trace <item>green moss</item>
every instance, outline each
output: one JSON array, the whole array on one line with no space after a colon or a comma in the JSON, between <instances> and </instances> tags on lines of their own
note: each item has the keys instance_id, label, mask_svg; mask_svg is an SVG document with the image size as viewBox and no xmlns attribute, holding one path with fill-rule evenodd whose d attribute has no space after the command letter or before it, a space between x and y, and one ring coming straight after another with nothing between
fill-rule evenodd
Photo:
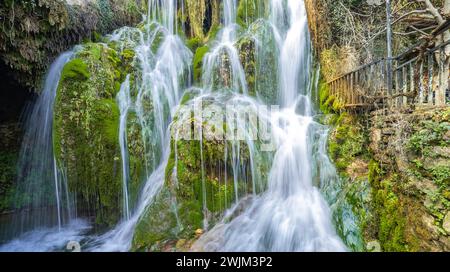
<instances>
[{"instance_id":1,"label":"green moss","mask_svg":"<svg viewBox=\"0 0 450 272\"><path fill-rule=\"evenodd\" d=\"M372 186L373 190L374 205L378 229L378 238L383 250L396 252L401 251L407 251L411 250L405 238L405 226L407 219L403 212L404 209L400 200L394 189L393 184L396 182L401 182L399 176L393 175L385 177L385 172L376 161L371 161L369 165L369 180Z\"/></svg>"},{"instance_id":2,"label":"green moss","mask_svg":"<svg viewBox=\"0 0 450 272\"><path fill-rule=\"evenodd\" d=\"M189 39L186 44L186 45L192 52L196 52L198 48L202 46L203 43L201 38L197 37L195 37L190 39Z\"/></svg>"},{"instance_id":3,"label":"green moss","mask_svg":"<svg viewBox=\"0 0 450 272\"><path fill-rule=\"evenodd\" d=\"M278 59L275 57L279 55L278 48L272 26L266 20L258 19L248 28L247 33L238 40L235 45L239 52L239 57L245 73L248 91L249 95L259 98L267 104L274 104L277 102L279 86L278 71Z\"/></svg>"},{"instance_id":4,"label":"green moss","mask_svg":"<svg viewBox=\"0 0 450 272\"><path fill-rule=\"evenodd\" d=\"M205 54L209 52L209 47L207 46L204 46L197 48L193 59L193 63L194 73L193 71L194 77L194 81L196 82L200 82L202 77L203 62L203 58L205 55Z\"/></svg>"},{"instance_id":5,"label":"green moss","mask_svg":"<svg viewBox=\"0 0 450 272\"><path fill-rule=\"evenodd\" d=\"M171 151L165 171L165 181L162 191L157 198L158 202L150 206L138 224L142 233L135 235L134 249L145 250L158 248L170 241L193 238L196 229L203 228L203 221L207 220L209 226L213 226L221 217L223 213L235 200L235 192L232 170L232 162L230 156L225 160L225 149L231 150L231 143L221 139L205 139L201 142L197 140L176 139L174 135L178 135L179 130L188 123L193 127L199 124L193 118L189 110L184 111L180 109L177 113L171 126ZM240 175L238 179L238 196L253 193L252 182L245 182L251 177ZM268 173L270 166L269 160L264 161L266 154L255 155L255 163L258 174ZM243 164L247 165L249 161L249 150L245 143L241 143L240 150L240 157ZM166 221L162 228L151 227L152 218L161 218ZM207 126L214 126L213 120L205 118L202 124L204 132ZM257 194L263 190L256 186ZM224 174L225 168L228 174L226 180ZM154 233L145 235L145 231ZM258 148L258 143L255 143L255 148Z\"/></svg>"},{"instance_id":6,"label":"green moss","mask_svg":"<svg viewBox=\"0 0 450 272\"><path fill-rule=\"evenodd\" d=\"M337 113L337 114L341 112L344 107L344 105L334 96L330 94L330 88L328 84L324 81L324 77L325 76L321 75L319 83L319 106L322 112L326 114Z\"/></svg>"},{"instance_id":7,"label":"green moss","mask_svg":"<svg viewBox=\"0 0 450 272\"><path fill-rule=\"evenodd\" d=\"M330 108L330 101L327 101L330 99L329 92L330 92L328 84L324 83L322 78L322 80L319 83L319 105L322 112L326 114L331 113Z\"/></svg>"},{"instance_id":8,"label":"green moss","mask_svg":"<svg viewBox=\"0 0 450 272\"><path fill-rule=\"evenodd\" d=\"M243 66L244 71L246 76L246 80L250 96L256 96L256 82L257 62L255 54L256 47L255 46L254 40L248 37L244 37L238 41L237 46L239 53L240 60ZM264 45L267 46L269 45Z\"/></svg>"},{"instance_id":9,"label":"green moss","mask_svg":"<svg viewBox=\"0 0 450 272\"><path fill-rule=\"evenodd\" d=\"M368 147L368 137L365 132L363 127L359 123L357 119L352 115L343 112L336 120L335 126L334 130L329 138L328 145L329 152L339 171L345 175L345 171L350 164L358 158L367 159L368 155L367 145Z\"/></svg>"},{"instance_id":10,"label":"green moss","mask_svg":"<svg viewBox=\"0 0 450 272\"><path fill-rule=\"evenodd\" d=\"M65 169L70 188L77 188L77 203L81 211L95 217L95 224L102 226L109 226L115 224L120 217L121 205L121 172L120 151L118 139L120 113L116 101L116 95L124 76L122 63L116 51L102 44L95 44L89 43L84 45L82 49L76 53L75 58L65 65L61 78L55 103L53 136L55 156L59 165ZM85 207L90 207L87 211Z\"/></svg>"},{"instance_id":11,"label":"green moss","mask_svg":"<svg viewBox=\"0 0 450 272\"><path fill-rule=\"evenodd\" d=\"M406 220L402 214L402 208L396 195L392 190L391 180L384 180L380 182L380 187L375 196L375 200L380 206L378 216L379 214L379 239L385 251L392 251L396 252L401 251L406 251L407 247L404 235L405 224Z\"/></svg>"},{"instance_id":12,"label":"green moss","mask_svg":"<svg viewBox=\"0 0 450 272\"><path fill-rule=\"evenodd\" d=\"M170 239L175 239L178 231L176 215L171 207L170 192L164 188L163 190L157 197L154 202L139 221L136 227L132 243L132 251L160 251L163 249L158 246L158 242Z\"/></svg>"},{"instance_id":13,"label":"green moss","mask_svg":"<svg viewBox=\"0 0 450 272\"><path fill-rule=\"evenodd\" d=\"M129 185L129 192L130 204L133 209L133 204L137 202L139 196L140 190L147 176L146 161L142 158L146 157L144 140L142 136L142 129L138 118L135 113L131 111L128 115L127 126L127 141L128 149L129 171L130 178Z\"/></svg>"},{"instance_id":14,"label":"green moss","mask_svg":"<svg viewBox=\"0 0 450 272\"><path fill-rule=\"evenodd\" d=\"M216 24L214 25L213 25L209 31L207 39L208 41L212 41L216 39L217 35L221 29L221 25L217 24Z\"/></svg>"},{"instance_id":15,"label":"green moss","mask_svg":"<svg viewBox=\"0 0 450 272\"><path fill-rule=\"evenodd\" d=\"M82 60L77 58L70 61L66 64L62 72L61 76L61 80L63 81L67 79L73 79L78 80L76 79L82 80L80 81L86 80L90 77L90 73L88 71L88 67L86 63Z\"/></svg>"}]
</instances>

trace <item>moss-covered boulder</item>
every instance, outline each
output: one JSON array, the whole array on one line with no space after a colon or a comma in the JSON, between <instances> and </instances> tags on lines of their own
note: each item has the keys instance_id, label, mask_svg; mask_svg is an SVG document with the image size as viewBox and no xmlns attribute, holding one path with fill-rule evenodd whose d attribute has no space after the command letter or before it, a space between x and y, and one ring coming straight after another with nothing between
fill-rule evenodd
<instances>
[{"instance_id":1,"label":"moss-covered boulder","mask_svg":"<svg viewBox=\"0 0 450 272\"><path fill-rule=\"evenodd\" d=\"M231 122L223 122L225 116L221 114L220 110L224 110L227 102L237 106L249 106L253 111L257 111L252 104L247 104L228 92L218 92L202 99L197 98L186 102L178 111L171 126L171 151L166 170L165 182L162 191L151 206L147 210L138 223L133 241L133 250L165 250L168 244L175 244L177 240L190 240L195 239L195 230L212 227L221 217L224 211L241 198L249 194L261 192L265 189L272 153L263 151L262 142L258 138L251 142L245 139L241 141L229 140L227 132L233 130ZM201 119L195 113L195 107L203 108L203 114ZM154 218L163 218L156 222ZM208 111L212 106L215 110ZM247 131L246 136L251 132Z\"/></svg>"},{"instance_id":2,"label":"moss-covered boulder","mask_svg":"<svg viewBox=\"0 0 450 272\"><path fill-rule=\"evenodd\" d=\"M116 100L116 96L125 78L124 74L123 57L114 50L103 44L96 44L90 43L84 45L65 66L62 72L54 109L54 151L59 167L65 170L70 190L76 192L77 204L79 213L94 217L97 225L110 225L116 223L121 214L122 185L121 156L119 142L119 123L120 113ZM140 130L134 114L130 114L128 123L129 131L130 160L131 186L136 197L143 169L140 159L142 152L142 143L140 139Z\"/></svg>"}]
</instances>

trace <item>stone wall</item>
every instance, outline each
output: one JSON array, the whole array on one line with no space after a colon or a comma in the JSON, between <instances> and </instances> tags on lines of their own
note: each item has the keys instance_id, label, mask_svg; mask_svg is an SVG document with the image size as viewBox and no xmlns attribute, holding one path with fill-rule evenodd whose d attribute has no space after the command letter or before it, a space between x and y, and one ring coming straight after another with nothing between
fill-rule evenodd
<instances>
[{"instance_id":1,"label":"stone wall","mask_svg":"<svg viewBox=\"0 0 450 272\"><path fill-rule=\"evenodd\" d=\"M373 112L371 116L370 140L370 149L373 154L372 183L375 189L383 189L390 193L385 197L380 194L375 203L381 210L387 207L395 196L397 202L394 214L398 215L398 221L392 222L392 214L379 214L380 231L387 232L387 238L394 229L403 235L401 242L406 250L445 251L450 250L450 120L450 107L442 108L419 109L407 112L392 112L386 115L381 111ZM377 167L378 171L374 171Z\"/></svg>"},{"instance_id":2,"label":"stone wall","mask_svg":"<svg viewBox=\"0 0 450 272\"><path fill-rule=\"evenodd\" d=\"M450 108L441 108L417 109L413 111L395 112L376 111L368 114L335 113L328 123L332 128L329 138L329 152L343 180L341 187L345 205L351 205L351 210L357 217L356 221L366 246L366 250L399 251L450 251L450 145ZM354 192L367 191L358 184L368 184L360 181L368 181L370 195L362 198ZM337 214L337 218L343 217ZM343 210L338 208L338 212Z\"/></svg>"}]
</instances>

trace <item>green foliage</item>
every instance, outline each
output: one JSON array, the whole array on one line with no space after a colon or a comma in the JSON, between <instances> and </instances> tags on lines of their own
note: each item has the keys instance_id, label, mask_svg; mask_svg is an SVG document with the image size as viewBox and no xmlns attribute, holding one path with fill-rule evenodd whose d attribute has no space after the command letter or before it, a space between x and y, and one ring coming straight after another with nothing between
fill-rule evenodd
<instances>
[{"instance_id":1,"label":"green foliage","mask_svg":"<svg viewBox=\"0 0 450 272\"><path fill-rule=\"evenodd\" d=\"M413 134L410 138L407 146L409 149L422 155L430 155L430 147L435 146L444 146L449 143L443 139L443 137L450 127L450 124L446 122L437 122L430 120L422 121L420 125L421 129Z\"/></svg>"},{"instance_id":2,"label":"green foliage","mask_svg":"<svg viewBox=\"0 0 450 272\"><path fill-rule=\"evenodd\" d=\"M431 174L433 177L433 179L436 183L438 185L442 188L445 188L450 186L450 165L445 165L447 166L441 165L443 166L437 166L432 168L431 170Z\"/></svg>"}]
</instances>

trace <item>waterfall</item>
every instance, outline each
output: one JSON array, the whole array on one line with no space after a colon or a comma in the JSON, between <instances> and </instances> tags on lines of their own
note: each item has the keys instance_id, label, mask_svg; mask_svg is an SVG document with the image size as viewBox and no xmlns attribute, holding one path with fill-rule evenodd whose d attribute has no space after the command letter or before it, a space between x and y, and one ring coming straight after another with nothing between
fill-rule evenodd
<instances>
[{"instance_id":1,"label":"waterfall","mask_svg":"<svg viewBox=\"0 0 450 272\"><path fill-rule=\"evenodd\" d=\"M67 52L58 57L51 66L45 81L44 88L26 122L25 127L25 134L20 153L18 172L18 181L19 185L16 202L17 208L22 208L29 209L30 212L23 215L27 218L21 218L23 224L31 224L33 228L41 226L48 226L57 225L60 229L62 222L61 214L62 192L61 188L62 186L61 181L58 177L58 171L53 153L52 133L53 115L53 107L60 76L65 63L71 58L74 52ZM48 210L54 210L54 206L57 209L53 212ZM28 226L18 225L25 228Z\"/></svg>"},{"instance_id":2,"label":"waterfall","mask_svg":"<svg viewBox=\"0 0 450 272\"><path fill-rule=\"evenodd\" d=\"M325 200L317 187L313 185L312 163L313 159L312 149L314 138L312 137L315 127L311 114L310 91L307 80L309 76L308 55L308 38L306 13L303 1L289 0L286 7L282 0L272 0L272 19L276 20L273 26L282 38L279 60L280 66L280 95L279 102L282 107L278 112L272 113L270 119L277 148L268 179L268 190L254 199L244 212L234 217L226 218L198 240L194 246L194 250L219 251L346 251L345 247L333 228L330 211ZM289 20L281 20L282 16L287 16ZM286 25L280 24L279 21L287 21ZM283 12L285 7L289 12Z\"/></svg>"},{"instance_id":3,"label":"waterfall","mask_svg":"<svg viewBox=\"0 0 450 272\"><path fill-rule=\"evenodd\" d=\"M128 75L126 79L122 85L120 90L117 96L117 100L119 105L120 114L119 135L119 142L121 151L122 163L122 175L123 183L122 187L123 191L123 219L128 220L130 216L130 210L129 191L128 187L129 179L129 170L127 140L127 123L128 113L131 105L130 90L130 78Z\"/></svg>"},{"instance_id":4,"label":"waterfall","mask_svg":"<svg viewBox=\"0 0 450 272\"><path fill-rule=\"evenodd\" d=\"M239 55L237 50L234 45L236 41L236 0L225 0L223 4L224 23L224 27L220 32L218 41L215 42L212 50L206 54L204 58L203 75L203 85L206 91L209 92L222 88L230 88L233 90L240 90L241 93L246 94L248 93L244 70L240 62Z\"/></svg>"},{"instance_id":5,"label":"waterfall","mask_svg":"<svg viewBox=\"0 0 450 272\"><path fill-rule=\"evenodd\" d=\"M135 110L142 127L148 156L147 161L153 161L156 166L149 167L150 174L144 185L135 208L129 217L122 221L112 230L87 242L87 250L94 251L126 251L130 249L135 227L139 219L160 191L164 182L165 172L170 150L170 137L169 126L179 102L182 90L189 83L192 54L179 37L175 35L173 27L176 14L175 1L151 1L149 8L149 22L144 33L139 33L140 40L135 49L140 69L137 79L137 93L135 101L128 101ZM155 55L151 49L159 34L163 34L163 39ZM127 40L130 38L127 31L122 31L113 35L113 39L123 39ZM122 91L128 91L126 82L122 86ZM150 102L152 106L150 110L148 106ZM162 21L162 25L157 22Z\"/></svg>"},{"instance_id":6,"label":"waterfall","mask_svg":"<svg viewBox=\"0 0 450 272\"><path fill-rule=\"evenodd\" d=\"M64 170L57 168L53 154L51 137L53 113L52 109L61 70L73 53L65 53L51 66L44 91L33 112L23 146L23 154L29 153L25 165L39 168L26 169L22 167L20 174L25 173L32 186L40 186L41 181L49 191L37 190L43 194L32 199L51 195L50 205L56 207L51 223L46 230L32 228L33 232L0 248L0 250L60 250L67 238L83 242L83 251L130 251L136 225L164 187L171 146L171 133L181 126L185 116L191 121L191 111L181 112L180 101L185 91L195 89L195 96L185 103L195 107L207 100L218 107L233 106L226 114L226 127L231 131L245 131L238 139L225 139L223 161L218 167L220 172L219 182L233 182L233 196L229 199L225 190L224 207L232 206L218 223L210 219L206 198L206 175L208 159L205 155L204 136L209 133L203 127L203 115L195 123L200 143L200 155L204 235L193 245L192 250L220 251L345 251L346 248L334 230L328 205L313 180L328 178L323 171L318 174L316 161L325 154L323 129L314 121L311 94L314 84L310 81L311 52L305 5L301 0L269 0L270 16L258 19L270 28L270 33L274 38L274 48L262 49L264 40L253 37L256 44L255 57L259 65L268 65L263 61L270 53L276 57L274 68L278 71L273 77L278 106L269 111L262 99L250 97L246 76L236 44L242 32L236 22L238 0L224 0L222 7L223 26L216 39L209 44L211 49L204 57L201 86L192 89L191 74L192 53L178 36L177 21L178 3L184 8L183 1L169 0L149 0L145 22L138 28L125 27L114 32L109 38L111 42L117 42L119 51L131 48L135 54L133 69L122 84L116 98L120 110L119 141L121 154L123 219L113 228L102 234L86 234L87 223L75 219L69 223L71 202ZM145 153L143 161L147 171L147 176L136 201L131 200L129 189L130 171L127 137L127 121L132 112L140 124ZM257 165L266 155L255 142L252 130L261 129L260 124L253 122L247 127L247 117L242 112L242 107L256 114L270 130L268 138L274 142L269 161L271 165L266 177ZM321 134L320 155L316 154L317 134ZM178 162L177 145L175 145L175 162ZM248 152L248 158L241 157L243 152ZM330 162L322 167L333 168ZM39 208L45 203L38 200ZM175 184L177 171L173 172Z\"/></svg>"},{"instance_id":7,"label":"waterfall","mask_svg":"<svg viewBox=\"0 0 450 272\"><path fill-rule=\"evenodd\" d=\"M73 54L72 50L62 54L53 62L46 77L42 91L33 108L26 120L24 138L22 144L18 165L18 182L15 203L15 207L21 211L12 215L10 222L11 226L7 225L2 226L2 236L9 237L19 237L7 244L0 247L0 251L13 251L17 250L28 251L34 251L53 250L63 244L61 237L67 237L75 236L82 230L86 229L86 223L73 219L74 209L63 170L58 169L53 152L52 130L53 122L53 107L62 70ZM59 241L55 237L60 237Z\"/></svg>"},{"instance_id":8,"label":"waterfall","mask_svg":"<svg viewBox=\"0 0 450 272\"><path fill-rule=\"evenodd\" d=\"M280 105L286 107L292 106L294 103L298 103L298 99L302 101L302 105L297 105L303 109L305 115L310 115L311 107L308 99L305 98L308 80L310 74L308 62L309 42L307 20L306 12L303 1L297 1L289 0L288 7L289 26L285 35L284 30L279 28L279 32L284 34L285 36L282 46L280 60L280 76L281 80ZM300 91L300 96L298 95Z\"/></svg>"},{"instance_id":9,"label":"waterfall","mask_svg":"<svg viewBox=\"0 0 450 272\"><path fill-rule=\"evenodd\" d=\"M223 3L224 8L223 9L224 26L227 27L228 27L235 23L236 21L236 9L237 3L236 5L236 0L224 0Z\"/></svg>"}]
</instances>

